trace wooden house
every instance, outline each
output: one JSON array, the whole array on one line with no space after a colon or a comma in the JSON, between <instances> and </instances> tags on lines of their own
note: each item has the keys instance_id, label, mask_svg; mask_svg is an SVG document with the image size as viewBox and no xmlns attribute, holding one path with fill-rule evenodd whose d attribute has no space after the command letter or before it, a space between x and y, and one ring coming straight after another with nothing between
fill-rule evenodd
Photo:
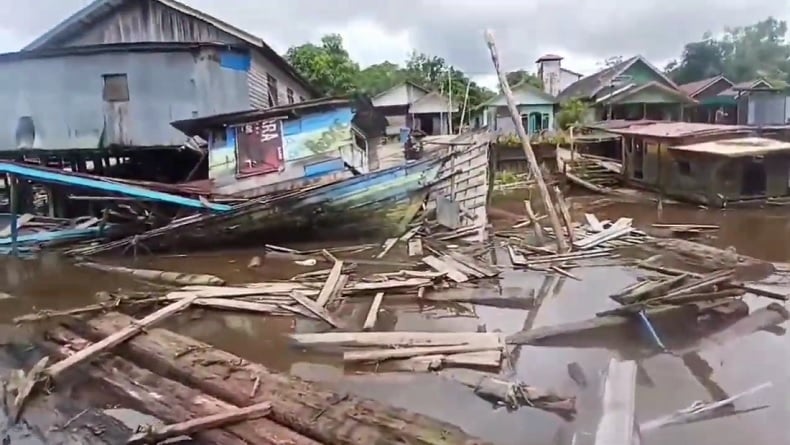
<instances>
[{"instance_id":1,"label":"wooden house","mask_svg":"<svg viewBox=\"0 0 790 445\"><path fill-rule=\"evenodd\" d=\"M511 88L516 105L521 117L524 128L529 136L538 134L545 130L551 130L555 129L554 119L555 113L556 98L540 89L526 82L522 82ZM487 127L492 131L499 134L515 132L512 118L508 110L506 101L503 94L499 94L488 101L480 105L482 112L482 125Z\"/></svg>"},{"instance_id":2,"label":"wooden house","mask_svg":"<svg viewBox=\"0 0 790 445\"><path fill-rule=\"evenodd\" d=\"M451 134L451 114L459 111L458 104L451 104L449 98L436 91L430 91L412 82L407 81L397 85L383 92L372 98L373 105L386 117L389 122L386 133L388 137L396 136L404 129L416 130L429 135L438 135Z\"/></svg>"},{"instance_id":3,"label":"wooden house","mask_svg":"<svg viewBox=\"0 0 790 445\"><path fill-rule=\"evenodd\" d=\"M682 200L713 206L790 196L790 143L754 136L751 128L746 126L672 122L648 122L604 130L621 136L623 155L622 174L627 183L657 191Z\"/></svg>"},{"instance_id":4,"label":"wooden house","mask_svg":"<svg viewBox=\"0 0 790 445\"><path fill-rule=\"evenodd\" d=\"M787 91L773 87L770 83L763 79L757 79L736 84L730 81L723 76L718 76L679 86L698 101L697 105L687 108L686 116L688 121L706 123L747 125L760 126L784 125L790 123L790 104Z\"/></svg>"},{"instance_id":5,"label":"wooden house","mask_svg":"<svg viewBox=\"0 0 790 445\"><path fill-rule=\"evenodd\" d=\"M247 73L247 93L250 107L258 109L294 103L316 97L317 92L291 65L262 39L175 0L95 0L36 39L24 48L25 51L119 43L164 42L221 43L246 47L250 52L250 59L237 62ZM174 116L179 119L196 116Z\"/></svg>"},{"instance_id":6,"label":"wooden house","mask_svg":"<svg viewBox=\"0 0 790 445\"><path fill-rule=\"evenodd\" d=\"M635 56L579 80L564 89L557 97L560 104L576 98L590 104L590 115L586 120L595 121L618 119L636 120L640 119L663 120L682 120L685 106L695 104L695 100L679 89L677 85L663 73L641 56Z\"/></svg>"},{"instance_id":7,"label":"wooden house","mask_svg":"<svg viewBox=\"0 0 790 445\"><path fill-rule=\"evenodd\" d=\"M311 184L332 182L356 174L367 173L373 169L370 164L378 137L383 133L385 122L383 118L376 119L369 102L332 98L324 98L260 110L243 111L172 122L173 126L188 136L200 136L208 141L209 179L213 193L253 197L277 191L297 189Z\"/></svg>"}]
</instances>

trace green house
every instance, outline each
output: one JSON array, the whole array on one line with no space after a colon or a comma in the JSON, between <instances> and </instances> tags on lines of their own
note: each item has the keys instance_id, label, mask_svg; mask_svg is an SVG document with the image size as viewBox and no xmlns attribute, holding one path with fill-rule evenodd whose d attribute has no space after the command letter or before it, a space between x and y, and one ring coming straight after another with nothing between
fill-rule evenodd
<instances>
[{"instance_id":1,"label":"green house","mask_svg":"<svg viewBox=\"0 0 790 445\"><path fill-rule=\"evenodd\" d=\"M523 82L511 88L524 127L529 135L538 134L545 130L552 130L556 127L554 123L555 107L557 101L555 97L528 83ZM481 105L482 115L482 125L497 133L504 134L515 132L512 118L508 110L506 101L502 93Z\"/></svg>"},{"instance_id":2,"label":"green house","mask_svg":"<svg viewBox=\"0 0 790 445\"><path fill-rule=\"evenodd\" d=\"M564 89L558 96L558 100L561 104L574 99L581 99L590 105L591 114L588 118L595 121L616 119L639 120L637 119L683 121L684 107L698 103L681 89L670 79L658 69L641 56L635 56L581 79Z\"/></svg>"}]
</instances>

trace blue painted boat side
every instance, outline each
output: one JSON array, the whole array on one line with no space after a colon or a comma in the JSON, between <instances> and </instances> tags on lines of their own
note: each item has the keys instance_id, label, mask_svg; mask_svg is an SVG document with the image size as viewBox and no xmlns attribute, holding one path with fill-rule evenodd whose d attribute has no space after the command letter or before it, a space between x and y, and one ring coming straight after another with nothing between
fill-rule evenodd
<instances>
[{"instance_id":1,"label":"blue painted boat side","mask_svg":"<svg viewBox=\"0 0 790 445\"><path fill-rule=\"evenodd\" d=\"M140 187L70 175L57 173L5 162L0 162L0 173L6 173L46 183L52 183L85 188L118 194L126 196L162 202L187 207L212 210L218 212L223 212L231 210L231 206L223 204L207 203L192 199L166 193L150 190Z\"/></svg>"},{"instance_id":2,"label":"blue painted boat side","mask_svg":"<svg viewBox=\"0 0 790 445\"><path fill-rule=\"evenodd\" d=\"M309 205L321 203L326 201L333 202L339 202L349 198L353 198L367 191L379 190L384 191L388 190L388 185L395 186L399 183L406 182L405 178L411 177L416 182L428 171L426 179L430 180L438 171L438 167L441 161L434 159L430 159L411 164L392 167L388 169L363 175L356 176L347 180L331 185L319 190L313 195L301 201L299 205Z\"/></svg>"},{"instance_id":3,"label":"blue painted boat side","mask_svg":"<svg viewBox=\"0 0 790 445\"><path fill-rule=\"evenodd\" d=\"M49 231L17 236L17 243L22 244L35 244L66 240L73 240L83 238L92 238L100 235L100 227L83 229L68 229L56 231ZM0 238L0 246L7 246L13 243L12 237Z\"/></svg>"}]
</instances>

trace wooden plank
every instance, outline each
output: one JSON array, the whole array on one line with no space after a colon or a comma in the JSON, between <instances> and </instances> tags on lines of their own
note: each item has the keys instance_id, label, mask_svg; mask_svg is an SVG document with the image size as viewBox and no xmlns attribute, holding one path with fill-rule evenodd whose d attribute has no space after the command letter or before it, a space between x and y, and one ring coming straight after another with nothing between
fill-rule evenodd
<instances>
[{"instance_id":1,"label":"wooden plank","mask_svg":"<svg viewBox=\"0 0 790 445\"><path fill-rule=\"evenodd\" d=\"M468 266L458 261L449 255L445 254L439 259L448 265L468 276L478 278L482 278L486 276L482 273L481 273L475 269Z\"/></svg>"},{"instance_id":2,"label":"wooden plank","mask_svg":"<svg viewBox=\"0 0 790 445\"><path fill-rule=\"evenodd\" d=\"M45 371L51 378L56 379L64 372L75 366L80 364L93 358L97 355L122 343L138 334L147 328L190 306L198 297L194 294L192 297L186 298L171 304L155 312L140 320L136 323L125 328L82 350L77 353L48 367Z\"/></svg>"},{"instance_id":3,"label":"wooden plank","mask_svg":"<svg viewBox=\"0 0 790 445\"><path fill-rule=\"evenodd\" d=\"M86 229L91 227L95 225L101 221L101 219L96 217L93 217L79 224L78 224L73 228L78 229Z\"/></svg>"},{"instance_id":4,"label":"wooden plank","mask_svg":"<svg viewBox=\"0 0 790 445\"><path fill-rule=\"evenodd\" d=\"M609 365L604 391L603 402L603 414L598 426L595 439L595 445L635 445L639 435L636 430L635 407L635 396L637 367L635 361L620 361L612 359Z\"/></svg>"},{"instance_id":5,"label":"wooden plank","mask_svg":"<svg viewBox=\"0 0 790 445\"><path fill-rule=\"evenodd\" d=\"M341 328L343 325L326 311L324 307L320 306L314 301L295 290L291 295L292 298L320 318L336 328Z\"/></svg>"},{"instance_id":6,"label":"wooden plank","mask_svg":"<svg viewBox=\"0 0 790 445\"><path fill-rule=\"evenodd\" d=\"M594 233L598 233L604 230L604 227L595 215L591 213L585 213L585 219L588 226L588 230Z\"/></svg>"},{"instance_id":7,"label":"wooden plank","mask_svg":"<svg viewBox=\"0 0 790 445\"><path fill-rule=\"evenodd\" d=\"M508 254L512 265L519 266L527 266L528 264L526 257L515 250L513 246L507 245Z\"/></svg>"},{"instance_id":8,"label":"wooden plank","mask_svg":"<svg viewBox=\"0 0 790 445\"><path fill-rule=\"evenodd\" d=\"M315 302L317 306L324 307L334 293L343 268L343 261L335 261L327 279L324 284Z\"/></svg>"},{"instance_id":9,"label":"wooden plank","mask_svg":"<svg viewBox=\"0 0 790 445\"><path fill-rule=\"evenodd\" d=\"M35 216L31 214L23 214L17 218L17 230L21 229L24 225L33 220ZM5 238L11 236L12 232L10 224L4 228L0 232L0 238Z\"/></svg>"},{"instance_id":10,"label":"wooden plank","mask_svg":"<svg viewBox=\"0 0 790 445\"><path fill-rule=\"evenodd\" d=\"M134 434L127 442L128 445L155 444L171 438L182 436L190 436L196 433L266 416L271 412L272 406L270 402L263 402L257 404L241 408L232 408L225 412L189 420L181 423L173 424Z\"/></svg>"},{"instance_id":11,"label":"wooden plank","mask_svg":"<svg viewBox=\"0 0 790 445\"><path fill-rule=\"evenodd\" d=\"M428 255L430 256L423 257L422 261L439 272L446 273L449 278L456 282L461 283L469 281L469 279L466 275L432 255Z\"/></svg>"},{"instance_id":12,"label":"wooden plank","mask_svg":"<svg viewBox=\"0 0 790 445\"><path fill-rule=\"evenodd\" d=\"M372 330L375 326L377 319L378 312L383 299L384 293L380 292L375 295L372 303L363 326L363 330Z\"/></svg>"},{"instance_id":13,"label":"wooden plank","mask_svg":"<svg viewBox=\"0 0 790 445\"><path fill-rule=\"evenodd\" d=\"M408 243L408 256L412 257L415 256L423 256L423 247L421 238L411 238Z\"/></svg>"},{"instance_id":14,"label":"wooden plank","mask_svg":"<svg viewBox=\"0 0 790 445\"><path fill-rule=\"evenodd\" d=\"M479 272L485 277L494 277L500 274L499 270L497 270L484 264L481 262L476 260L470 256L457 252L451 252L450 255L451 256L458 261L467 266L474 269Z\"/></svg>"},{"instance_id":15,"label":"wooden plank","mask_svg":"<svg viewBox=\"0 0 790 445\"><path fill-rule=\"evenodd\" d=\"M375 256L376 259L380 259L384 257L394 246L397 242L399 238L390 238L386 240L385 241L382 246L382 250L379 254Z\"/></svg>"},{"instance_id":16,"label":"wooden plank","mask_svg":"<svg viewBox=\"0 0 790 445\"><path fill-rule=\"evenodd\" d=\"M325 333L291 334L291 339L300 346L324 346L328 345L339 346L368 347L384 347L388 346L397 347L469 345L488 346L494 348L502 346L503 342L501 336L496 333L459 332L329 332Z\"/></svg>"},{"instance_id":17,"label":"wooden plank","mask_svg":"<svg viewBox=\"0 0 790 445\"><path fill-rule=\"evenodd\" d=\"M427 355L480 352L493 350L497 350L498 347L471 345L457 345L455 346L441 346L419 347L371 350L359 351L346 351L343 355L343 360L347 362L372 361L381 361L390 359L405 358Z\"/></svg>"}]
</instances>

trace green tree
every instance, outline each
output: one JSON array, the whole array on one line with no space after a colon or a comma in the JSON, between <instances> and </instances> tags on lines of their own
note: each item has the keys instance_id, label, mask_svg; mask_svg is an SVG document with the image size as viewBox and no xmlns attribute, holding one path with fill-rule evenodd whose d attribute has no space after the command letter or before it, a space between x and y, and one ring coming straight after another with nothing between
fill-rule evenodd
<instances>
[{"instance_id":1,"label":"green tree","mask_svg":"<svg viewBox=\"0 0 790 445\"><path fill-rule=\"evenodd\" d=\"M790 43L787 38L788 27L786 22L770 17L751 26L726 28L721 36L713 37L711 33L706 33L701 41L686 44L680 60L667 66L668 74L679 84L700 80L720 74L724 75L733 82L741 82L763 77L773 84L780 86L790 81Z\"/></svg>"},{"instance_id":2,"label":"green tree","mask_svg":"<svg viewBox=\"0 0 790 445\"><path fill-rule=\"evenodd\" d=\"M520 83L525 82L537 88L542 90L544 88L543 81L536 75L525 70L517 70L506 73L506 78L508 83L511 87Z\"/></svg>"},{"instance_id":3,"label":"green tree","mask_svg":"<svg viewBox=\"0 0 790 445\"><path fill-rule=\"evenodd\" d=\"M360 72L359 65L351 59L343 44L342 36L336 34L330 34L322 37L320 46L312 43L308 43L289 48L285 56L289 63L319 90L322 94L330 96L340 96L352 94L356 89L356 83Z\"/></svg>"},{"instance_id":4,"label":"green tree","mask_svg":"<svg viewBox=\"0 0 790 445\"><path fill-rule=\"evenodd\" d=\"M587 110L587 105L582 101L578 99L574 99L562 104L560 112L556 115L557 124L561 130L567 130L570 126L584 122L585 115Z\"/></svg>"},{"instance_id":5,"label":"green tree","mask_svg":"<svg viewBox=\"0 0 790 445\"><path fill-rule=\"evenodd\" d=\"M372 65L362 70L359 74L356 83L356 87L358 92L373 96L382 92L402 82L406 79L406 73L400 66L388 61Z\"/></svg>"}]
</instances>

